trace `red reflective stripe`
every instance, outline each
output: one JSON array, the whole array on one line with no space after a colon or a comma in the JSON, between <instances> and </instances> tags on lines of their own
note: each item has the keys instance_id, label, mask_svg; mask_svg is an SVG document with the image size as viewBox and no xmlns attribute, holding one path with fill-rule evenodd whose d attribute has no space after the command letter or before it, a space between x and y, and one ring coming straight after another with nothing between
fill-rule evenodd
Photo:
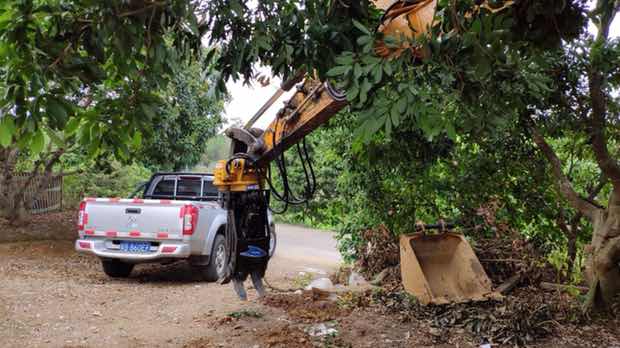
<instances>
[{"instance_id":1,"label":"red reflective stripe","mask_svg":"<svg viewBox=\"0 0 620 348\"><path fill-rule=\"evenodd\" d=\"M162 249L162 253L172 253L176 251L177 247L175 246L164 246Z\"/></svg>"},{"instance_id":2,"label":"red reflective stripe","mask_svg":"<svg viewBox=\"0 0 620 348\"><path fill-rule=\"evenodd\" d=\"M91 229L87 230L86 229L84 233L88 235L93 235L95 234L95 230Z\"/></svg>"},{"instance_id":3,"label":"red reflective stripe","mask_svg":"<svg viewBox=\"0 0 620 348\"><path fill-rule=\"evenodd\" d=\"M85 242L79 241L81 242L78 242L79 247L83 249L91 249L91 243L89 242Z\"/></svg>"},{"instance_id":4,"label":"red reflective stripe","mask_svg":"<svg viewBox=\"0 0 620 348\"><path fill-rule=\"evenodd\" d=\"M171 204L171 200L160 200L160 204Z\"/></svg>"},{"instance_id":5,"label":"red reflective stripe","mask_svg":"<svg viewBox=\"0 0 620 348\"><path fill-rule=\"evenodd\" d=\"M131 236L134 237L138 237L142 234L138 231L132 231L128 234Z\"/></svg>"},{"instance_id":6,"label":"red reflective stripe","mask_svg":"<svg viewBox=\"0 0 620 348\"><path fill-rule=\"evenodd\" d=\"M163 233L161 232L157 234L157 238L168 238L168 233Z\"/></svg>"},{"instance_id":7,"label":"red reflective stripe","mask_svg":"<svg viewBox=\"0 0 620 348\"><path fill-rule=\"evenodd\" d=\"M107 231L106 234L107 237L115 237L117 236L117 232L115 231Z\"/></svg>"},{"instance_id":8,"label":"red reflective stripe","mask_svg":"<svg viewBox=\"0 0 620 348\"><path fill-rule=\"evenodd\" d=\"M135 198L132 201L132 203L136 203L140 204L145 202L144 201L143 199Z\"/></svg>"},{"instance_id":9,"label":"red reflective stripe","mask_svg":"<svg viewBox=\"0 0 620 348\"><path fill-rule=\"evenodd\" d=\"M119 202L121 198L116 197L114 198L110 198L109 202L110 201L112 203L117 203Z\"/></svg>"},{"instance_id":10,"label":"red reflective stripe","mask_svg":"<svg viewBox=\"0 0 620 348\"><path fill-rule=\"evenodd\" d=\"M86 226L88 223L89 216L85 211L83 214L83 226Z\"/></svg>"}]
</instances>

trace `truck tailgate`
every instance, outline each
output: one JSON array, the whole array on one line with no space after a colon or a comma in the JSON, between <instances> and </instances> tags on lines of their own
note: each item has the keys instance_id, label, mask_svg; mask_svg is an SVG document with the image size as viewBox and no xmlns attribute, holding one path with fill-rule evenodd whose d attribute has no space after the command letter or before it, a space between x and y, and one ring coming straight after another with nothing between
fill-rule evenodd
<instances>
[{"instance_id":1,"label":"truck tailgate","mask_svg":"<svg viewBox=\"0 0 620 348\"><path fill-rule=\"evenodd\" d=\"M84 234L111 237L155 239L179 239L183 238L182 229L182 211L189 202L179 201L128 199L118 199L99 198L95 199L87 199L85 210L86 216L84 223Z\"/></svg>"}]
</instances>

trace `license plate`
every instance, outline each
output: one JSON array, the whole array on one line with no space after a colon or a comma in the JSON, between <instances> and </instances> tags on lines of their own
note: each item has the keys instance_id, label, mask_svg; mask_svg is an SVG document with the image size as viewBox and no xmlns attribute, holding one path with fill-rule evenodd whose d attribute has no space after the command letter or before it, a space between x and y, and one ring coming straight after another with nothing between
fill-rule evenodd
<instances>
[{"instance_id":1,"label":"license plate","mask_svg":"<svg viewBox=\"0 0 620 348\"><path fill-rule=\"evenodd\" d=\"M123 251L133 253L146 253L150 251L150 246L151 246L149 242L131 242L121 241L120 244L120 249Z\"/></svg>"}]
</instances>

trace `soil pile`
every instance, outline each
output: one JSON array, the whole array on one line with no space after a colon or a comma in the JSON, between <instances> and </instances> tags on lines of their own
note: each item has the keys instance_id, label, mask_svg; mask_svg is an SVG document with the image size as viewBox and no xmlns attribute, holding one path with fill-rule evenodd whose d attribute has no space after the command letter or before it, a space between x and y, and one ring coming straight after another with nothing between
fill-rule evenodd
<instances>
[{"instance_id":1,"label":"soil pile","mask_svg":"<svg viewBox=\"0 0 620 348\"><path fill-rule=\"evenodd\" d=\"M336 301L328 299L329 293L316 289L308 291L303 291L302 294L270 294L263 299L263 304L273 307L282 309L292 318L301 322L310 323L315 323L335 320L348 314L348 310L338 305Z\"/></svg>"}]
</instances>

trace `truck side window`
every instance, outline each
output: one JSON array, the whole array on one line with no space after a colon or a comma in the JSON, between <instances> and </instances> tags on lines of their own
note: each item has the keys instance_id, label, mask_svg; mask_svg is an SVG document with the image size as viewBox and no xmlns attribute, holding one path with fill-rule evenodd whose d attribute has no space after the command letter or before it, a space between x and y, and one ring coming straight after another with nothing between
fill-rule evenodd
<instances>
[{"instance_id":1,"label":"truck side window","mask_svg":"<svg viewBox=\"0 0 620 348\"><path fill-rule=\"evenodd\" d=\"M192 178L194 177L183 177L178 181L177 192L177 196L192 196L190 197L200 196L201 192L201 177Z\"/></svg>"},{"instance_id":2,"label":"truck side window","mask_svg":"<svg viewBox=\"0 0 620 348\"><path fill-rule=\"evenodd\" d=\"M174 180L161 180L156 186L153 191L153 195L164 196L174 196L174 192L175 182Z\"/></svg>"}]
</instances>

